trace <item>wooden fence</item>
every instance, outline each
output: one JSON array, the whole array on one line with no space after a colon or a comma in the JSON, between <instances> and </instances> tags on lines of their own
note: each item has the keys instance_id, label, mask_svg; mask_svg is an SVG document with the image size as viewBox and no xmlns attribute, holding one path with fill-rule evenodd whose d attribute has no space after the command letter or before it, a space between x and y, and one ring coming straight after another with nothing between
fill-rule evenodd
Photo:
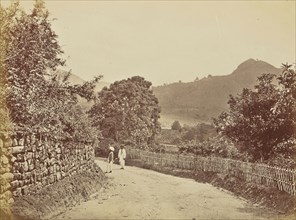
<instances>
[{"instance_id":1,"label":"wooden fence","mask_svg":"<svg viewBox=\"0 0 296 220\"><path fill-rule=\"evenodd\" d=\"M271 166L264 164L243 162L241 161L223 158L213 157L189 156L185 156L174 154L162 154L134 149L129 149L128 154L129 158L135 158L140 159L147 164L161 166L165 167L169 167L192 170L197 170L207 172L214 172L232 175L244 181L257 184L258 185L263 185L269 187L277 188L282 191L284 191L292 195L296 195L296 187L295 183L296 177L296 170L291 169L287 169L276 167Z\"/></svg>"}]
</instances>

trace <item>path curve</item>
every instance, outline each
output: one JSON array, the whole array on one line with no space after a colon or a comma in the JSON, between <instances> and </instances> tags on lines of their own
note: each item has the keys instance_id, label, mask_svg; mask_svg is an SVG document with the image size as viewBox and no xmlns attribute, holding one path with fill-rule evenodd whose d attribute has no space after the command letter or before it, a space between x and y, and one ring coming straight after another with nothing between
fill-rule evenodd
<instances>
[{"instance_id":1,"label":"path curve","mask_svg":"<svg viewBox=\"0 0 296 220\"><path fill-rule=\"evenodd\" d=\"M207 184L195 182L194 180L176 177L159 173L154 171L133 167L128 167L124 170L120 170L118 165L114 165L112 174L107 174L108 182L103 188L88 201L76 206L59 216L58 219L271 219L272 214L262 208L256 207L244 200L235 196L231 193L217 188ZM105 171L106 163L103 161L97 160L98 165Z\"/></svg>"}]
</instances>

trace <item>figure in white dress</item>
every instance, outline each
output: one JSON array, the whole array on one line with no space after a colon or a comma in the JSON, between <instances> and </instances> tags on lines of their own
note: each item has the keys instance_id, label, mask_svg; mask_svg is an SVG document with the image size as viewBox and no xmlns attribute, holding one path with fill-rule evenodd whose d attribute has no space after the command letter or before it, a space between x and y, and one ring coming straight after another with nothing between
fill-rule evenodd
<instances>
[{"instance_id":1,"label":"figure in white dress","mask_svg":"<svg viewBox=\"0 0 296 220\"><path fill-rule=\"evenodd\" d=\"M119 164L120 162L121 169L124 169L125 165L126 154L126 150L125 150L123 145L122 144L118 152Z\"/></svg>"}]
</instances>

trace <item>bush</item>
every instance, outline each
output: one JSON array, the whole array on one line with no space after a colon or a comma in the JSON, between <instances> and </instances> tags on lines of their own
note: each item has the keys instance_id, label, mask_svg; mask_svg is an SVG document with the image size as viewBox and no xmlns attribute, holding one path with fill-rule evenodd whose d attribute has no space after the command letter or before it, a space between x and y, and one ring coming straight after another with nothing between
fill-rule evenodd
<instances>
[{"instance_id":1,"label":"bush","mask_svg":"<svg viewBox=\"0 0 296 220\"><path fill-rule=\"evenodd\" d=\"M174 121L171 127L172 131L173 130L181 131L182 128L179 122L180 121Z\"/></svg>"}]
</instances>

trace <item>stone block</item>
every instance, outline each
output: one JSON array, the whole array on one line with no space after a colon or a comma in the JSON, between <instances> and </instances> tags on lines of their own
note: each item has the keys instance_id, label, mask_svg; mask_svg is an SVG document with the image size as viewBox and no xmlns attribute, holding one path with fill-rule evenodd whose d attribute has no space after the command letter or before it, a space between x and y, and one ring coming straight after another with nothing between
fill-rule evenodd
<instances>
[{"instance_id":1,"label":"stone block","mask_svg":"<svg viewBox=\"0 0 296 220\"><path fill-rule=\"evenodd\" d=\"M49 175L49 172L47 168L43 168L41 173L42 177L44 177Z\"/></svg>"},{"instance_id":2,"label":"stone block","mask_svg":"<svg viewBox=\"0 0 296 220\"><path fill-rule=\"evenodd\" d=\"M21 166L24 172L26 172L30 169L29 168L27 161L26 161L22 163L21 162Z\"/></svg>"},{"instance_id":3,"label":"stone block","mask_svg":"<svg viewBox=\"0 0 296 220\"><path fill-rule=\"evenodd\" d=\"M48 161L50 161L50 165L54 165L55 164L57 160L54 158L52 158Z\"/></svg>"},{"instance_id":4,"label":"stone block","mask_svg":"<svg viewBox=\"0 0 296 220\"><path fill-rule=\"evenodd\" d=\"M17 188L13 191L13 195L14 197L18 197L22 196L22 192L20 187L18 188Z\"/></svg>"},{"instance_id":5,"label":"stone block","mask_svg":"<svg viewBox=\"0 0 296 220\"><path fill-rule=\"evenodd\" d=\"M40 152L44 151L44 149L43 145L39 144L36 144L35 147L36 151Z\"/></svg>"},{"instance_id":6,"label":"stone block","mask_svg":"<svg viewBox=\"0 0 296 220\"><path fill-rule=\"evenodd\" d=\"M26 135L24 138L24 145L26 146L30 145L31 141L30 139L30 135Z\"/></svg>"},{"instance_id":7,"label":"stone block","mask_svg":"<svg viewBox=\"0 0 296 220\"><path fill-rule=\"evenodd\" d=\"M63 178L67 176L69 174L65 172L61 172L62 179Z\"/></svg>"},{"instance_id":8,"label":"stone block","mask_svg":"<svg viewBox=\"0 0 296 220\"><path fill-rule=\"evenodd\" d=\"M34 153L34 157L37 159L41 158L40 157L40 152L36 151Z\"/></svg>"},{"instance_id":9,"label":"stone block","mask_svg":"<svg viewBox=\"0 0 296 220\"><path fill-rule=\"evenodd\" d=\"M33 169L35 168L34 164L29 164L29 171L35 170Z\"/></svg>"},{"instance_id":10,"label":"stone block","mask_svg":"<svg viewBox=\"0 0 296 220\"><path fill-rule=\"evenodd\" d=\"M13 164L17 159L16 157L12 156L10 160Z\"/></svg>"},{"instance_id":11,"label":"stone block","mask_svg":"<svg viewBox=\"0 0 296 220\"><path fill-rule=\"evenodd\" d=\"M44 179L43 177L41 181L43 186L44 186L48 185L48 181L47 177L44 177Z\"/></svg>"},{"instance_id":12,"label":"stone block","mask_svg":"<svg viewBox=\"0 0 296 220\"><path fill-rule=\"evenodd\" d=\"M23 187L25 184L24 180L19 180L19 187Z\"/></svg>"},{"instance_id":13,"label":"stone block","mask_svg":"<svg viewBox=\"0 0 296 220\"><path fill-rule=\"evenodd\" d=\"M30 137L30 142L31 144L35 144L36 140L36 138L35 134L32 134Z\"/></svg>"},{"instance_id":14,"label":"stone block","mask_svg":"<svg viewBox=\"0 0 296 220\"><path fill-rule=\"evenodd\" d=\"M21 188L22 195L28 195L29 193L29 187L27 186L25 186Z\"/></svg>"},{"instance_id":15,"label":"stone block","mask_svg":"<svg viewBox=\"0 0 296 220\"><path fill-rule=\"evenodd\" d=\"M62 152L61 148L59 146L57 149L56 147L56 152L57 154L61 154Z\"/></svg>"},{"instance_id":16,"label":"stone block","mask_svg":"<svg viewBox=\"0 0 296 220\"><path fill-rule=\"evenodd\" d=\"M57 172L56 175L56 179L58 180L62 179L62 176L60 172Z\"/></svg>"},{"instance_id":17,"label":"stone block","mask_svg":"<svg viewBox=\"0 0 296 220\"><path fill-rule=\"evenodd\" d=\"M26 155L26 159L28 160L33 159L34 154L31 152L27 152Z\"/></svg>"},{"instance_id":18,"label":"stone block","mask_svg":"<svg viewBox=\"0 0 296 220\"><path fill-rule=\"evenodd\" d=\"M16 173L18 172L14 173L13 172L14 178L12 179L16 180L19 180L23 179L23 175L20 173Z\"/></svg>"},{"instance_id":19,"label":"stone block","mask_svg":"<svg viewBox=\"0 0 296 220\"><path fill-rule=\"evenodd\" d=\"M48 168L49 174L53 174L54 173L54 169L53 166L51 166Z\"/></svg>"},{"instance_id":20,"label":"stone block","mask_svg":"<svg viewBox=\"0 0 296 220\"><path fill-rule=\"evenodd\" d=\"M33 163L33 159L26 159L26 160L28 164L29 165Z\"/></svg>"},{"instance_id":21,"label":"stone block","mask_svg":"<svg viewBox=\"0 0 296 220\"><path fill-rule=\"evenodd\" d=\"M15 180L10 183L11 184L11 188L13 191L17 188L19 187L19 181L17 180Z\"/></svg>"},{"instance_id":22,"label":"stone block","mask_svg":"<svg viewBox=\"0 0 296 220\"><path fill-rule=\"evenodd\" d=\"M55 164L51 167L53 167L53 173L56 173L57 171L57 165Z\"/></svg>"},{"instance_id":23,"label":"stone block","mask_svg":"<svg viewBox=\"0 0 296 220\"><path fill-rule=\"evenodd\" d=\"M25 158L26 160L25 155L26 154L19 153L21 154L17 154L16 157L18 162L25 162Z\"/></svg>"},{"instance_id":24,"label":"stone block","mask_svg":"<svg viewBox=\"0 0 296 220\"><path fill-rule=\"evenodd\" d=\"M52 174L52 175L49 176L49 182L50 184L54 183L56 179L55 177L56 176Z\"/></svg>"},{"instance_id":25,"label":"stone block","mask_svg":"<svg viewBox=\"0 0 296 220\"><path fill-rule=\"evenodd\" d=\"M31 145L31 150L29 150L33 153L37 152L36 151L36 147L35 149L34 145Z\"/></svg>"},{"instance_id":26,"label":"stone block","mask_svg":"<svg viewBox=\"0 0 296 220\"><path fill-rule=\"evenodd\" d=\"M32 175L31 172L27 172L23 174L23 176L25 180L30 179Z\"/></svg>"},{"instance_id":27,"label":"stone block","mask_svg":"<svg viewBox=\"0 0 296 220\"><path fill-rule=\"evenodd\" d=\"M15 146L13 147L12 148L12 154L16 154L25 153L25 147L23 146Z\"/></svg>"},{"instance_id":28,"label":"stone block","mask_svg":"<svg viewBox=\"0 0 296 220\"><path fill-rule=\"evenodd\" d=\"M42 180L41 175L41 174L36 174L36 181L41 182L41 178Z\"/></svg>"},{"instance_id":29,"label":"stone block","mask_svg":"<svg viewBox=\"0 0 296 220\"><path fill-rule=\"evenodd\" d=\"M25 144L26 150L26 151L32 153L34 147L30 144L26 145Z\"/></svg>"},{"instance_id":30,"label":"stone block","mask_svg":"<svg viewBox=\"0 0 296 220\"><path fill-rule=\"evenodd\" d=\"M56 159L60 161L61 159L62 161L62 154L56 154Z\"/></svg>"},{"instance_id":31,"label":"stone block","mask_svg":"<svg viewBox=\"0 0 296 220\"><path fill-rule=\"evenodd\" d=\"M44 165L47 167L49 167L51 164L49 159L47 157L44 161Z\"/></svg>"},{"instance_id":32,"label":"stone block","mask_svg":"<svg viewBox=\"0 0 296 220\"><path fill-rule=\"evenodd\" d=\"M18 144L18 142L16 138L13 138L12 141L12 146L17 146Z\"/></svg>"},{"instance_id":33,"label":"stone block","mask_svg":"<svg viewBox=\"0 0 296 220\"><path fill-rule=\"evenodd\" d=\"M19 172L21 168L19 163L18 162L14 162L12 168L12 172L14 173L18 173Z\"/></svg>"},{"instance_id":34,"label":"stone block","mask_svg":"<svg viewBox=\"0 0 296 220\"><path fill-rule=\"evenodd\" d=\"M25 139L24 138L20 138L18 141L18 145L24 146L25 144Z\"/></svg>"},{"instance_id":35,"label":"stone block","mask_svg":"<svg viewBox=\"0 0 296 220\"><path fill-rule=\"evenodd\" d=\"M35 160L35 169L39 170L40 168L41 170L41 165L39 160Z\"/></svg>"},{"instance_id":36,"label":"stone block","mask_svg":"<svg viewBox=\"0 0 296 220\"><path fill-rule=\"evenodd\" d=\"M36 176L34 175L35 176L31 176L30 182L33 184L37 183L36 182Z\"/></svg>"}]
</instances>

